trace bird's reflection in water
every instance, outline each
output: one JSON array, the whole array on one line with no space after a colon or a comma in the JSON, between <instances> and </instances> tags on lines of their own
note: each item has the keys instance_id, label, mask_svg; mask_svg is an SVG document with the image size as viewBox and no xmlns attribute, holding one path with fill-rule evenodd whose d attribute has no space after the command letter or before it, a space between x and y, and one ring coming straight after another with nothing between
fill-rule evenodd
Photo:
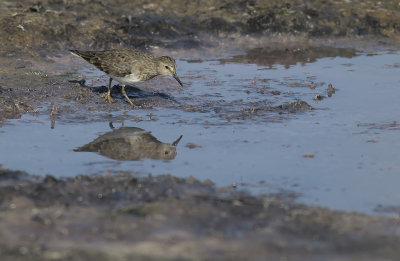
<instances>
[{"instance_id":1,"label":"bird's reflection in water","mask_svg":"<svg viewBox=\"0 0 400 261\"><path fill-rule=\"evenodd\" d=\"M176 147L181 139L182 135L175 141L170 144L161 142L150 133L152 132L134 127L126 127L122 126L121 128L115 129L100 136L91 142L73 150L79 152L97 152L102 155L116 160L135 161L148 158L168 161L173 159L177 156ZM111 122L109 127L114 128Z\"/></svg>"}]
</instances>

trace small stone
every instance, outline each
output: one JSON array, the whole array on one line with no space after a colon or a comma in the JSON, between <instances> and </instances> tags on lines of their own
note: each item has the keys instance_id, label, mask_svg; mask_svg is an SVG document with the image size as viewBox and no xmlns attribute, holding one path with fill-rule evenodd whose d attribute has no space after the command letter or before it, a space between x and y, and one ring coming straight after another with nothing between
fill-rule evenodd
<instances>
[{"instance_id":1,"label":"small stone","mask_svg":"<svg viewBox=\"0 0 400 261\"><path fill-rule=\"evenodd\" d=\"M324 96L320 95L321 94L317 94L312 98L317 101L322 100L323 100Z\"/></svg>"},{"instance_id":2,"label":"small stone","mask_svg":"<svg viewBox=\"0 0 400 261\"><path fill-rule=\"evenodd\" d=\"M187 143L185 147L189 148L190 149L198 148L202 148L202 146L192 143Z\"/></svg>"}]
</instances>

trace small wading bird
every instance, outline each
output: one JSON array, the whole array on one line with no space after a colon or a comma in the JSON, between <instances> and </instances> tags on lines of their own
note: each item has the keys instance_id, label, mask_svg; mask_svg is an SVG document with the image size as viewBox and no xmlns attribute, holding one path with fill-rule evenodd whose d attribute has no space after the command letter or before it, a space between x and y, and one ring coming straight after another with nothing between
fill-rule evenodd
<instances>
[{"instance_id":1,"label":"small wading bird","mask_svg":"<svg viewBox=\"0 0 400 261\"><path fill-rule=\"evenodd\" d=\"M146 81L158 75L166 75L174 77L182 87L183 85L176 73L177 66L175 60L168 56L156 57L150 54L137 49L112 49L114 50L94 51L69 50L74 54L84 59L95 66L100 70L106 73L110 77L108 86L108 90L104 100L111 104L113 101L111 97L111 85L113 78L122 84L122 93L132 107L134 105L125 92L125 85Z\"/></svg>"}]
</instances>

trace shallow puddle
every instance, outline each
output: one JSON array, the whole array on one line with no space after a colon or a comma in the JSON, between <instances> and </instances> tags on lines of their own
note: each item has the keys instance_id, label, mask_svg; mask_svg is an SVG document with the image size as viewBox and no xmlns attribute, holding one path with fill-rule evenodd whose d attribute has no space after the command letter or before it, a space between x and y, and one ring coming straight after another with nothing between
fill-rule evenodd
<instances>
[{"instance_id":1,"label":"shallow puddle","mask_svg":"<svg viewBox=\"0 0 400 261\"><path fill-rule=\"evenodd\" d=\"M6 168L26 170L30 173L66 176L123 170L131 170L138 173L155 175L168 173L184 177L191 175L200 179L210 179L220 186L234 184L257 193L268 193L283 189L292 191L299 195L298 201L330 207L336 209L374 213L375 207L396 205L400 200L398 185L400 181L400 163L398 159L400 126L400 103L399 52L355 55L346 51L344 57L317 58L294 64L270 64L251 60L254 54L245 56L245 61L239 56L229 59L204 61L178 60L178 71L186 87L182 89L153 89L173 98L165 105L153 109L111 112L91 112L90 122L83 115L81 121L79 114L59 115L53 129L47 106L38 108L41 112L36 115L24 115L21 119L7 121L0 130L0 163ZM140 128L143 132L150 131L152 136L145 141L153 150L155 141L169 145L183 135L182 139L176 147L176 155L168 159L146 155L129 160L116 160L98 153L73 150L91 142L100 136L111 131L109 122L113 123L114 130L122 126ZM278 106L301 100L312 106L313 110L299 110L295 113ZM156 82L160 85L173 82L163 79ZM333 93L327 90L330 83L337 90Z\"/></svg>"}]
</instances>

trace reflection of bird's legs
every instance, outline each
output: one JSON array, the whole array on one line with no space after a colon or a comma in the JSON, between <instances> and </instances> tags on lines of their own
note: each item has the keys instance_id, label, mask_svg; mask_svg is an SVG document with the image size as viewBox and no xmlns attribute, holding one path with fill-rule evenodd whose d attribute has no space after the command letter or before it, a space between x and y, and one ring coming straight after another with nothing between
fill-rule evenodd
<instances>
[{"instance_id":1,"label":"reflection of bird's legs","mask_svg":"<svg viewBox=\"0 0 400 261\"><path fill-rule=\"evenodd\" d=\"M134 105L131 101L127 95L125 91L125 86L123 83L122 88L122 93L126 99L130 104L131 106L135 106Z\"/></svg>"},{"instance_id":2,"label":"reflection of bird's legs","mask_svg":"<svg viewBox=\"0 0 400 261\"><path fill-rule=\"evenodd\" d=\"M111 84L113 79L110 76L108 87L108 91L105 96L105 101L106 101L111 104L113 101L113 99L111 97Z\"/></svg>"},{"instance_id":3,"label":"reflection of bird's legs","mask_svg":"<svg viewBox=\"0 0 400 261\"><path fill-rule=\"evenodd\" d=\"M110 129L114 129L116 127L114 127L112 122L109 122L109 125ZM122 120L122 124L121 127L124 127L124 120Z\"/></svg>"}]
</instances>

